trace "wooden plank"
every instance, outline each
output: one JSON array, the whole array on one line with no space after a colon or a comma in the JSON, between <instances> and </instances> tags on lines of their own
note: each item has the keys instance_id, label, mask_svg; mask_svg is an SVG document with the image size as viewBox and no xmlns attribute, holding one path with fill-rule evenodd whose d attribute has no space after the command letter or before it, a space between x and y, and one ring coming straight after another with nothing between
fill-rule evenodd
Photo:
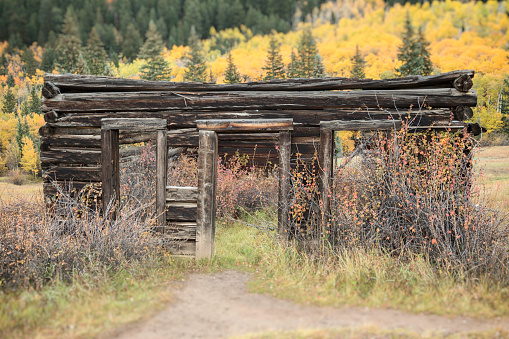
<instances>
[{"instance_id":1,"label":"wooden plank","mask_svg":"<svg viewBox=\"0 0 509 339\"><path fill-rule=\"evenodd\" d=\"M196 254L196 241L192 240L183 240L181 241L173 239L170 237L163 236L165 237L163 245L172 255L183 256L192 256Z\"/></svg>"},{"instance_id":2,"label":"wooden plank","mask_svg":"<svg viewBox=\"0 0 509 339\"><path fill-rule=\"evenodd\" d=\"M278 233L281 238L288 239L289 233L289 215L290 203L291 171L290 164L291 142L291 132L287 131L281 131L279 134L279 139L278 143L279 149L279 178L278 201Z\"/></svg>"},{"instance_id":3,"label":"wooden plank","mask_svg":"<svg viewBox=\"0 0 509 339\"><path fill-rule=\"evenodd\" d=\"M195 220L190 222L171 222L167 224L164 229L164 233L166 238L170 239L187 240L196 240L196 224Z\"/></svg>"},{"instance_id":4,"label":"wooden plank","mask_svg":"<svg viewBox=\"0 0 509 339\"><path fill-rule=\"evenodd\" d=\"M181 186L166 186L166 202L196 202L198 198L199 193L197 187L188 187L190 186L185 187Z\"/></svg>"},{"instance_id":5,"label":"wooden plank","mask_svg":"<svg viewBox=\"0 0 509 339\"><path fill-rule=\"evenodd\" d=\"M167 121L165 119L151 118L105 118L101 120L101 129L108 130L120 130L124 131L145 132L149 132L157 130L166 130L167 125Z\"/></svg>"},{"instance_id":6,"label":"wooden plank","mask_svg":"<svg viewBox=\"0 0 509 339\"><path fill-rule=\"evenodd\" d=\"M43 102L43 109L48 110L71 112L88 111L95 112L165 110L218 110L233 111L249 109L348 109L368 108L375 109L383 108L405 110L412 108L440 108L455 107L460 105L474 107L477 103L477 97L474 91L460 92L453 88L390 90L296 92L158 92L137 92L123 93L109 92L87 93L74 93L60 94Z\"/></svg>"},{"instance_id":7,"label":"wooden plank","mask_svg":"<svg viewBox=\"0 0 509 339\"><path fill-rule=\"evenodd\" d=\"M97 166L77 167L49 166L43 173L43 177L47 177L59 181L80 181L101 182L101 167Z\"/></svg>"},{"instance_id":8,"label":"wooden plank","mask_svg":"<svg viewBox=\"0 0 509 339\"><path fill-rule=\"evenodd\" d=\"M322 127L320 135L320 139L319 164L320 186L320 197L322 201L321 212L321 225L322 229L321 232L324 232L329 222L330 210L331 180L332 180L333 164L334 138L334 130Z\"/></svg>"},{"instance_id":9,"label":"wooden plank","mask_svg":"<svg viewBox=\"0 0 509 339\"><path fill-rule=\"evenodd\" d=\"M101 162L102 169L103 209L104 214L108 210L108 206L112 206L110 210L110 216L115 220L117 211L115 206L119 204L120 198L120 175L119 152L119 134L118 130L103 130L101 134L102 147L101 148L102 153Z\"/></svg>"},{"instance_id":10,"label":"wooden plank","mask_svg":"<svg viewBox=\"0 0 509 339\"><path fill-rule=\"evenodd\" d=\"M217 173L218 143L217 134L213 131L202 131L199 132L198 180L198 186L199 194L197 202L198 209L197 224L197 235L196 258L209 258L213 255L214 251L215 221L216 205L216 179Z\"/></svg>"},{"instance_id":11,"label":"wooden plank","mask_svg":"<svg viewBox=\"0 0 509 339\"><path fill-rule=\"evenodd\" d=\"M321 128L324 129L339 131L349 130L352 131L364 131L387 130L399 130L402 125L401 121L391 120L376 120L368 121L360 120L358 121L351 121L347 122L341 121L333 121L321 122Z\"/></svg>"},{"instance_id":12,"label":"wooden plank","mask_svg":"<svg viewBox=\"0 0 509 339\"><path fill-rule=\"evenodd\" d=\"M166 220L175 221L197 221L197 202L170 202L166 204Z\"/></svg>"},{"instance_id":13,"label":"wooden plank","mask_svg":"<svg viewBox=\"0 0 509 339\"><path fill-rule=\"evenodd\" d=\"M45 84L49 83L59 90L50 89L51 93L67 92L114 91L124 92L133 91L248 91L278 91L282 90L289 91L328 90L361 89L379 89L412 88L438 86L451 87L453 82L460 76L464 74L472 78L475 74L473 70L462 70L427 76L411 76L395 79L374 80L370 79L352 79L340 77L328 78L305 78L253 82L236 84L221 84L189 82L147 81L141 80L65 74L61 75L46 74L44 78Z\"/></svg>"},{"instance_id":14,"label":"wooden plank","mask_svg":"<svg viewBox=\"0 0 509 339\"><path fill-rule=\"evenodd\" d=\"M287 119L230 119L229 120L223 119L196 120L197 129L204 130L210 130L218 132L254 132L259 131L264 133L269 132L286 131L293 130L293 119Z\"/></svg>"},{"instance_id":15,"label":"wooden plank","mask_svg":"<svg viewBox=\"0 0 509 339\"><path fill-rule=\"evenodd\" d=\"M167 174L168 158L167 135L167 131L164 124L164 129L157 130L156 153L156 215L158 219L158 226L155 230L163 231L163 228L166 224L166 196Z\"/></svg>"}]
</instances>

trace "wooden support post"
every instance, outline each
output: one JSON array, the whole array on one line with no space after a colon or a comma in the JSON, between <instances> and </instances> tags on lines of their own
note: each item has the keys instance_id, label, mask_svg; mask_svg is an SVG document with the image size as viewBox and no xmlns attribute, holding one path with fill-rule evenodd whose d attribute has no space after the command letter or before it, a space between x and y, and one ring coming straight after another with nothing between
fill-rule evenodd
<instances>
[{"instance_id":1,"label":"wooden support post","mask_svg":"<svg viewBox=\"0 0 509 339\"><path fill-rule=\"evenodd\" d=\"M330 214L330 199L331 181L333 169L334 134L334 130L323 128L320 129L320 140L319 163L319 168L321 180L320 193L322 201L321 216L321 224L322 228L326 226L328 221L328 217Z\"/></svg>"},{"instance_id":2,"label":"wooden support post","mask_svg":"<svg viewBox=\"0 0 509 339\"><path fill-rule=\"evenodd\" d=\"M217 162L218 156L218 141L216 132L212 131L201 131L199 133L198 177L198 186L199 194L197 202L198 213L197 217L196 244L196 259L212 257L214 250L216 199L215 201L216 190Z\"/></svg>"},{"instance_id":3,"label":"wooden support post","mask_svg":"<svg viewBox=\"0 0 509 339\"><path fill-rule=\"evenodd\" d=\"M113 198L114 204L111 210L111 217L115 220L120 196L120 180L119 157L119 130L102 130L101 134L102 150L101 154L102 178L102 187L103 195L102 199L103 205L103 213L106 213L108 206Z\"/></svg>"},{"instance_id":4,"label":"wooden support post","mask_svg":"<svg viewBox=\"0 0 509 339\"><path fill-rule=\"evenodd\" d=\"M158 221L157 231L163 232L166 224L166 195L167 173L168 152L167 151L167 130L166 129L162 130L157 130L156 157L156 175L157 179L156 184L156 213Z\"/></svg>"},{"instance_id":5,"label":"wooden support post","mask_svg":"<svg viewBox=\"0 0 509 339\"><path fill-rule=\"evenodd\" d=\"M289 219L290 189L291 183L290 178L291 170L290 166L291 154L291 131L279 131L279 181L278 204L278 234L284 239L288 239L289 235Z\"/></svg>"}]
</instances>

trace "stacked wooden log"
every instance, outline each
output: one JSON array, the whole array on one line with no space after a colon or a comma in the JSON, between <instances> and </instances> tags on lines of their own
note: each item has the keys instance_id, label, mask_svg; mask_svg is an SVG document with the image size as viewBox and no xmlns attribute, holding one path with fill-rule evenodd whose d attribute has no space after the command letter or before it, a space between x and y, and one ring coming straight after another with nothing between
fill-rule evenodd
<instances>
[{"instance_id":1,"label":"stacked wooden log","mask_svg":"<svg viewBox=\"0 0 509 339\"><path fill-rule=\"evenodd\" d=\"M91 76L49 74L45 76L42 103L46 124L40 129L41 139L41 160L46 179L44 189L46 196L55 192L49 182L50 177L58 183L72 180L74 187L79 189L89 183L101 183L101 118L163 118L167 120L168 147L198 147L198 131L195 120L208 119L263 119L292 118L294 123L292 135L292 157L299 153L304 160L310 159L319 147L320 139L320 122L335 120L353 121L358 120L408 120L408 124L414 129L464 127L462 121L472 117L472 108L477 104L477 98L472 86L473 71L456 71L427 77L417 76L385 80L366 80L339 78L282 80L225 85L201 83L152 82L148 81ZM277 161L277 152L273 133L219 134L220 154L237 152L248 154L255 161ZM155 139L155 132L129 133L120 131L120 144L126 144Z\"/></svg>"}]
</instances>

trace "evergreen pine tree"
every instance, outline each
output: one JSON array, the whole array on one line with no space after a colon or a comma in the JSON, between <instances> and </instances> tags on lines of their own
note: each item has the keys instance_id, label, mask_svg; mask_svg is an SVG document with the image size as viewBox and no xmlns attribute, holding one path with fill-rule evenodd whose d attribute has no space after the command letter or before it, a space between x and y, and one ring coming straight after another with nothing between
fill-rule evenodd
<instances>
[{"instance_id":1,"label":"evergreen pine tree","mask_svg":"<svg viewBox=\"0 0 509 339\"><path fill-rule=\"evenodd\" d=\"M55 49L48 47L44 49L44 50L40 67L44 71L50 73L54 70L55 66L55 63L57 59L57 54L55 50Z\"/></svg>"},{"instance_id":2,"label":"evergreen pine tree","mask_svg":"<svg viewBox=\"0 0 509 339\"><path fill-rule=\"evenodd\" d=\"M24 117L23 122L21 118L22 117L18 117L18 123L17 121L15 140L16 140L16 144L18 148L19 152L22 152L23 142L24 137L30 137L30 130L26 117Z\"/></svg>"},{"instance_id":3,"label":"evergreen pine tree","mask_svg":"<svg viewBox=\"0 0 509 339\"><path fill-rule=\"evenodd\" d=\"M0 75L7 75L8 73L8 61L5 55L5 54L2 53L1 57L0 55Z\"/></svg>"},{"instance_id":4,"label":"evergreen pine tree","mask_svg":"<svg viewBox=\"0 0 509 339\"><path fill-rule=\"evenodd\" d=\"M24 48L21 57L21 62L23 63L25 71L25 75L28 76L34 76L36 72L37 67L39 66L36 61L34 55L33 51L29 48Z\"/></svg>"},{"instance_id":5,"label":"evergreen pine tree","mask_svg":"<svg viewBox=\"0 0 509 339\"><path fill-rule=\"evenodd\" d=\"M227 68L225 74L225 83L230 84L238 83L241 82L241 76L237 69L237 68L233 61L232 56L230 51L227 58Z\"/></svg>"},{"instance_id":6,"label":"evergreen pine tree","mask_svg":"<svg viewBox=\"0 0 509 339\"><path fill-rule=\"evenodd\" d=\"M40 88L36 86L33 86L30 93L30 111L36 114L42 114L40 90Z\"/></svg>"},{"instance_id":7,"label":"evergreen pine tree","mask_svg":"<svg viewBox=\"0 0 509 339\"><path fill-rule=\"evenodd\" d=\"M59 69L60 69L64 72L69 72L74 73L76 71L80 57L81 47L81 40L79 37L79 29L77 23L77 19L70 7L68 8L64 20L62 27L62 32L59 36L57 48L58 52L57 64Z\"/></svg>"},{"instance_id":8,"label":"evergreen pine tree","mask_svg":"<svg viewBox=\"0 0 509 339\"><path fill-rule=\"evenodd\" d=\"M352 78L363 79L365 78L365 62L364 57L361 55L358 44L356 47L356 51L354 56L352 59L352 63L351 76Z\"/></svg>"},{"instance_id":9,"label":"evergreen pine tree","mask_svg":"<svg viewBox=\"0 0 509 339\"><path fill-rule=\"evenodd\" d=\"M157 29L157 27L153 21L149 22L149 27L146 33L146 39L144 43L140 49L138 54L138 58L147 60L156 56L163 52L164 45L160 34Z\"/></svg>"},{"instance_id":10,"label":"evergreen pine tree","mask_svg":"<svg viewBox=\"0 0 509 339\"><path fill-rule=\"evenodd\" d=\"M429 42L425 40L424 34L420 26L416 40L416 47L419 52L419 65L421 66L421 70L420 74L425 75L431 75L433 71L433 67L430 59L430 55L428 50Z\"/></svg>"},{"instance_id":11,"label":"evergreen pine tree","mask_svg":"<svg viewBox=\"0 0 509 339\"><path fill-rule=\"evenodd\" d=\"M14 87L15 85L15 83L14 76L10 73L9 72L6 83L8 87Z\"/></svg>"},{"instance_id":12,"label":"evergreen pine tree","mask_svg":"<svg viewBox=\"0 0 509 339\"><path fill-rule=\"evenodd\" d=\"M29 100L24 100L21 102L20 109L20 116L25 118L28 116L33 117L33 113L31 110L31 106Z\"/></svg>"},{"instance_id":13,"label":"evergreen pine tree","mask_svg":"<svg viewBox=\"0 0 509 339\"><path fill-rule=\"evenodd\" d=\"M186 63L186 68L184 74L184 81L192 81L205 82L207 77L207 68L205 60L205 56L202 47L201 43L193 27L192 26L191 33L189 40L190 52L186 53L185 57Z\"/></svg>"},{"instance_id":14,"label":"evergreen pine tree","mask_svg":"<svg viewBox=\"0 0 509 339\"><path fill-rule=\"evenodd\" d=\"M85 59L90 74L97 75L104 75L107 63L107 55L105 50L104 45L99 36L95 27L92 27L92 30L90 31L88 40L83 55Z\"/></svg>"},{"instance_id":15,"label":"evergreen pine tree","mask_svg":"<svg viewBox=\"0 0 509 339\"><path fill-rule=\"evenodd\" d=\"M209 69L208 81L211 83L216 83L217 79L214 76L212 72L212 69Z\"/></svg>"},{"instance_id":16,"label":"evergreen pine tree","mask_svg":"<svg viewBox=\"0 0 509 339\"><path fill-rule=\"evenodd\" d=\"M298 52L299 64L300 68L298 73L300 77L319 77L324 75L324 68L321 62L321 58L317 58L318 53L315 40L314 39L310 28L306 27L303 31L299 41L298 48Z\"/></svg>"},{"instance_id":17,"label":"evergreen pine tree","mask_svg":"<svg viewBox=\"0 0 509 339\"><path fill-rule=\"evenodd\" d=\"M135 59L140 49L143 44L143 40L141 35L139 31L133 23L129 23L126 30L125 34L123 35L122 50L123 56L130 60Z\"/></svg>"},{"instance_id":18,"label":"evergreen pine tree","mask_svg":"<svg viewBox=\"0 0 509 339\"><path fill-rule=\"evenodd\" d=\"M269 46L268 56L265 65L263 69L266 73L263 80L280 79L285 79L285 67L283 63L281 54L280 53L280 45L273 34L270 39Z\"/></svg>"},{"instance_id":19,"label":"evergreen pine tree","mask_svg":"<svg viewBox=\"0 0 509 339\"><path fill-rule=\"evenodd\" d=\"M321 78L326 76L325 65L324 67L323 62L321 56L318 54L316 54L315 57L315 66L314 71L312 76L316 78Z\"/></svg>"},{"instance_id":20,"label":"evergreen pine tree","mask_svg":"<svg viewBox=\"0 0 509 339\"><path fill-rule=\"evenodd\" d=\"M501 131L509 136L509 78L505 78L503 84L503 86L501 96L500 112L502 113L502 122Z\"/></svg>"},{"instance_id":21,"label":"evergreen pine tree","mask_svg":"<svg viewBox=\"0 0 509 339\"><path fill-rule=\"evenodd\" d=\"M86 60L82 52L79 53L78 62L74 71L77 74L91 74Z\"/></svg>"},{"instance_id":22,"label":"evergreen pine tree","mask_svg":"<svg viewBox=\"0 0 509 339\"><path fill-rule=\"evenodd\" d=\"M400 76L417 75L429 75L432 71L432 66L429 53L427 50L429 44L425 39L422 31L420 28L417 37L415 35L414 29L411 23L410 13L407 13L407 17L405 23L405 32L403 38L403 44L398 49L398 58L403 64L396 70Z\"/></svg>"},{"instance_id":23,"label":"evergreen pine tree","mask_svg":"<svg viewBox=\"0 0 509 339\"><path fill-rule=\"evenodd\" d=\"M7 114L11 114L15 113L16 103L16 98L10 87L8 87L7 90L4 95L2 102L2 113Z\"/></svg>"},{"instance_id":24,"label":"evergreen pine tree","mask_svg":"<svg viewBox=\"0 0 509 339\"><path fill-rule=\"evenodd\" d=\"M292 48L291 56L291 60L287 68L287 77L291 79L292 78L297 78L302 77L301 70L300 59L299 61L298 57Z\"/></svg>"},{"instance_id":25,"label":"evergreen pine tree","mask_svg":"<svg viewBox=\"0 0 509 339\"><path fill-rule=\"evenodd\" d=\"M146 36L146 40L144 44L140 49L138 57L147 61L141 68L140 75L142 79L149 80L171 80L171 68L162 55L164 46L161 36L157 30L157 27L153 21L150 21Z\"/></svg>"}]
</instances>

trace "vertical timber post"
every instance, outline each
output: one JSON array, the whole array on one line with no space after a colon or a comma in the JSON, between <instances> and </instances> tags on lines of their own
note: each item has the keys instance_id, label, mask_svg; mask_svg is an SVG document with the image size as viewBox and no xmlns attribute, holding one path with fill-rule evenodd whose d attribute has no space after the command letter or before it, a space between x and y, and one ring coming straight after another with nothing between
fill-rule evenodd
<instances>
[{"instance_id":1,"label":"vertical timber post","mask_svg":"<svg viewBox=\"0 0 509 339\"><path fill-rule=\"evenodd\" d=\"M217 133L212 131L199 130L199 137L198 174L198 188L199 194L197 202L197 219L196 242L196 259L212 257L214 250L215 222L216 202L216 180L217 172L218 144Z\"/></svg>"},{"instance_id":2,"label":"vertical timber post","mask_svg":"<svg viewBox=\"0 0 509 339\"><path fill-rule=\"evenodd\" d=\"M102 198L103 206L103 212L105 214L113 198L114 203L111 209L111 215L112 219L116 219L117 210L120 199L120 179L119 156L119 130L115 130L101 130L101 137L102 149L101 156L102 178L102 190L103 194Z\"/></svg>"},{"instance_id":3,"label":"vertical timber post","mask_svg":"<svg viewBox=\"0 0 509 339\"><path fill-rule=\"evenodd\" d=\"M167 129L162 130L157 130L156 155L156 175L157 179L156 184L156 213L158 221L157 231L164 233L164 229L166 224L166 195L167 173L168 154L167 145Z\"/></svg>"},{"instance_id":4,"label":"vertical timber post","mask_svg":"<svg viewBox=\"0 0 509 339\"><path fill-rule=\"evenodd\" d=\"M290 174L291 170L290 166L291 144L291 131L279 131L279 180L278 203L278 232L279 236L286 240L289 238L289 210L290 180Z\"/></svg>"},{"instance_id":5,"label":"vertical timber post","mask_svg":"<svg viewBox=\"0 0 509 339\"><path fill-rule=\"evenodd\" d=\"M334 130L321 127L320 130L320 145L319 156L320 186L320 193L322 201L321 216L321 226L322 228L326 227L330 213L330 199L331 181L333 169Z\"/></svg>"}]
</instances>

